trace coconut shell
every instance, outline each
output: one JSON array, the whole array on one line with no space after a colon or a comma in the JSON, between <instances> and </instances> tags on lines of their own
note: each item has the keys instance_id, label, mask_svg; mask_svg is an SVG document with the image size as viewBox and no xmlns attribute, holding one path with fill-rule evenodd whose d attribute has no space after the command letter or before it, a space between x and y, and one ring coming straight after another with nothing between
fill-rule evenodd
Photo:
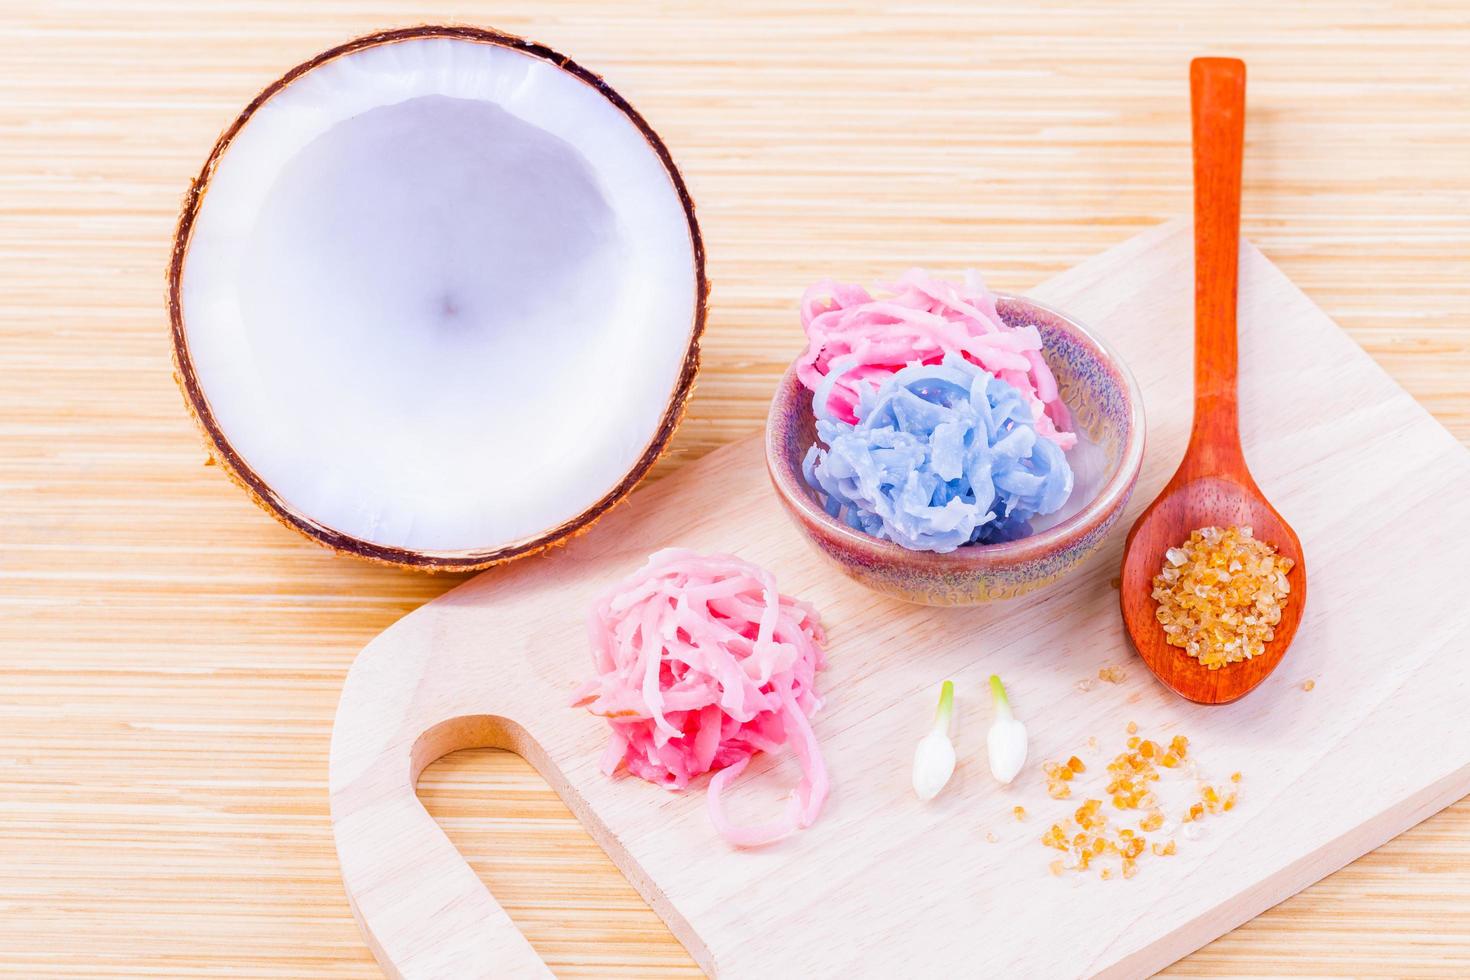
<instances>
[{"instance_id":1,"label":"coconut shell","mask_svg":"<svg viewBox=\"0 0 1470 980\"><path fill-rule=\"evenodd\" d=\"M587 531L603 515L628 496L667 448L683 416L700 364L700 345L707 314L709 284L705 274L705 252L691 196L665 144L645 119L601 77L544 45L496 31L466 26L422 26L371 33L330 49L291 69L257 95L222 133L184 197L166 276L167 305L171 326L174 375L189 411L202 432L212 460L263 509L282 523L328 549L377 563L430 572L479 570L546 549ZM578 516L535 538L491 550L462 552L424 552L375 544L331 529L292 508L240 457L213 416L190 359L180 296L183 269L194 224L215 170L232 141L260 106L302 75L327 62L373 46L421 38L451 38L501 46L544 60L595 89L633 123L662 163L676 191L687 220L694 255L696 286L692 331L678 379L658 429L636 462L613 489Z\"/></svg>"}]
</instances>

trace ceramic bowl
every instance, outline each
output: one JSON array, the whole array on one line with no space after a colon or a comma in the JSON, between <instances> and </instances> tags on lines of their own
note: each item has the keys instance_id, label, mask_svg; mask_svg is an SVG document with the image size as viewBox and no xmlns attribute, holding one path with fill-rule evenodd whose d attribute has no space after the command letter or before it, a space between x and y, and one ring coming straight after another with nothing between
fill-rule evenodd
<instances>
[{"instance_id":1,"label":"ceramic bowl","mask_svg":"<svg viewBox=\"0 0 1470 980\"><path fill-rule=\"evenodd\" d=\"M945 554L910 550L859 531L829 515L802 476L801 463L816 436L810 392L799 384L794 364L786 373L770 407L765 440L768 470L778 495L795 524L818 551L850 577L873 590L908 601L939 606L970 605L1013 598L1060 580L1097 550L1122 513L1134 489L1143 458L1145 427L1141 396L1130 372L1111 348L1095 334L1065 314L1025 298L999 294L997 307L1003 320L1012 325L1035 324L1044 340L1044 352L1080 437L1078 447L1067 453L1075 475L1073 495L1059 513L1035 521L1033 535L1007 543L965 546Z\"/></svg>"}]
</instances>

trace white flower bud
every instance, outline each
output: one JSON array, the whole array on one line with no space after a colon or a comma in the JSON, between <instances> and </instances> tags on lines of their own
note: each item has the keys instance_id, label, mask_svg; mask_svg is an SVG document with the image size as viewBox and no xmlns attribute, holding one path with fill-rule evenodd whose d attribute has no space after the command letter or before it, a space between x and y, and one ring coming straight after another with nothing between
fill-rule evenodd
<instances>
[{"instance_id":1,"label":"white flower bud","mask_svg":"<svg viewBox=\"0 0 1470 980\"><path fill-rule=\"evenodd\" d=\"M1027 733L1024 725L1014 718L1003 686L998 675L991 675L990 681L994 702L996 717L987 735L987 745L990 769L995 779L1003 784L1010 784L1024 767L1027 755Z\"/></svg>"},{"instance_id":2,"label":"white flower bud","mask_svg":"<svg viewBox=\"0 0 1470 980\"><path fill-rule=\"evenodd\" d=\"M931 800L942 790L952 776L956 762L956 754L949 736L953 705L953 681L945 681L942 687L939 704L936 714L934 728L918 744L915 754L912 780L916 795L922 800Z\"/></svg>"}]
</instances>

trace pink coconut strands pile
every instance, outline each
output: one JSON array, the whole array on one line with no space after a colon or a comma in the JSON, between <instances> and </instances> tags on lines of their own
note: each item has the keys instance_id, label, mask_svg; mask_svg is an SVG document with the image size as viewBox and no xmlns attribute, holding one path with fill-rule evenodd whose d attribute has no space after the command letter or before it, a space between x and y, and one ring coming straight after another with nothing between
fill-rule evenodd
<instances>
[{"instance_id":1,"label":"pink coconut strands pile","mask_svg":"<svg viewBox=\"0 0 1470 980\"><path fill-rule=\"evenodd\" d=\"M963 285L932 278L922 269L912 269L896 283L882 287L886 295L876 298L861 286L824 280L807 289L801 304L801 319L810 344L798 362L798 378L813 393L831 371L841 376L832 387L826 407L834 417L855 424L859 385L875 387L910 363L935 364L948 352L957 352L997 378L1015 387L1034 413L1037 434L1052 441L1064 450L1076 445L1069 414L1059 395L1056 380L1042 356L1042 341L1035 326L1009 326L998 314L994 297L974 273L967 273Z\"/></svg>"},{"instance_id":2,"label":"pink coconut strands pile","mask_svg":"<svg viewBox=\"0 0 1470 980\"><path fill-rule=\"evenodd\" d=\"M589 633L597 675L579 690L574 703L606 718L613 732L601 765L610 776L621 766L646 780L680 791L698 776L712 771L707 800L715 830L736 846L755 846L775 841L814 822L828 794L828 777L809 718L822 704L814 689L814 673L823 666L823 634L816 612L808 604L780 594L770 573L738 558L673 549L656 552L642 569L600 597L589 614ZM801 763L802 777L782 817L757 825L736 825L728 818L720 797L758 751L777 753L789 745Z\"/></svg>"}]
</instances>

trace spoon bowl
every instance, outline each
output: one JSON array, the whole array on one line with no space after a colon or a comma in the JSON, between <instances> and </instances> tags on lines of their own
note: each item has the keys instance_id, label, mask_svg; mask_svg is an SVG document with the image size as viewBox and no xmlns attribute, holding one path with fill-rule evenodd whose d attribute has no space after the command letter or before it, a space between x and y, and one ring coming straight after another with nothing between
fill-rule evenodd
<instances>
[{"instance_id":1,"label":"spoon bowl","mask_svg":"<svg viewBox=\"0 0 1470 980\"><path fill-rule=\"evenodd\" d=\"M1190 701L1208 704L1229 703L1252 691L1278 666L1291 642L1306 604L1306 570L1300 541L1291 527L1269 503L1249 473L1239 440L1236 374L1238 359L1236 319L1241 171L1243 153L1245 66L1239 59L1200 58L1190 65L1194 148L1196 289L1194 422L1189 444L1179 470L1134 524L1125 544L1120 586L1123 622L1138 654L1162 683ZM1288 593L1273 637L1259 656L1209 670L1184 650L1169 645L1156 615L1157 604L1152 597L1153 578L1163 567L1166 551L1185 542L1193 530L1210 526L1251 528L1253 536L1295 563L1287 576Z\"/></svg>"},{"instance_id":2,"label":"spoon bowl","mask_svg":"<svg viewBox=\"0 0 1470 980\"><path fill-rule=\"evenodd\" d=\"M1127 538L1120 585L1124 619L1137 652L1161 682L1190 700L1209 705L1234 701L1259 685L1280 663L1301 619L1306 597L1306 577L1300 541L1291 527L1267 501L1246 472L1244 481L1228 475L1189 476L1183 469L1133 525ZM1156 604L1151 595L1153 579L1164 565L1166 551L1188 539L1192 530L1211 525L1223 527L1250 527L1255 537L1295 563L1287 576L1289 590L1275 634L1261 655L1211 670L1179 648L1169 645L1155 615Z\"/></svg>"}]
</instances>

